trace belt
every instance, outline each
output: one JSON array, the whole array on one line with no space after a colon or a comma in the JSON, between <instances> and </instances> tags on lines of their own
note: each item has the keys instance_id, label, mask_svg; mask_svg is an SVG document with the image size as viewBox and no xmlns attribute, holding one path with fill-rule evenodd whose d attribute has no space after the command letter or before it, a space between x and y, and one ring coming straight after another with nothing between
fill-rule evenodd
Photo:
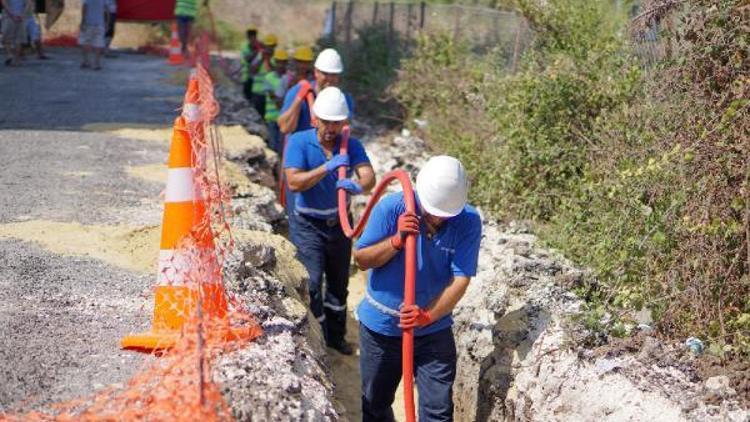
<instances>
[{"instance_id":1,"label":"belt","mask_svg":"<svg viewBox=\"0 0 750 422\"><path fill-rule=\"evenodd\" d=\"M369 291L365 291L365 299L375 308L379 311L385 314L395 317L400 317L400 312L385 305L381 303L376 300L370 295Z\"/></svg>"},{"instance_id":2,"label":"belt","mask_svg":"<svg viewBox=\"0 0 750 422\"><path fill-rule=\"evenodd\" d=\"M301 213L295 209L294 213L298 216L316 221L324 222L328 227L334 227L339 225L340 223L338 216L329 218L320 218L307 214Z\"/></svg>"}]
</instances>

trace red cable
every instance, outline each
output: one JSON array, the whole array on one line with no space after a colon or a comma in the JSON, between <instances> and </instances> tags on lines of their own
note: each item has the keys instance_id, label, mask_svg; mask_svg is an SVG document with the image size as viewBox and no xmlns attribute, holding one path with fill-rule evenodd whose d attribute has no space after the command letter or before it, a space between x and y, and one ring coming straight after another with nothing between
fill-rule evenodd
<instances>
[{"instance_id":1,"label":"red cable","mask_svg":"<svg viewBox=\"0 0 750 422\"><path fill-rule=\"evenodd\" d=\"M402 184L405 204L407 212L415 213L416 209L412 184L408 173L400 168L386 174L374 190L362 216L355 228L351 226L348 216L347 193L344 189L338 189L338 212L341 226L345 235L350 238L356 237L361 233L374 205L382 195L389 184L394 180L398 180ZM402 339L402 373L404 384L404 400L406 421L415 422L415 411L413 385L413 358L414 336L413 329L404 329ZM413 305L415 301L416 251L416 236L412 234L407 236L405 246L405 255L404 305ZM348 125L343 128L340 154L347 154L350 129ZM346 167L340 167L338 172L339 181L346 178Z\"/></svg>"}]
</instances>

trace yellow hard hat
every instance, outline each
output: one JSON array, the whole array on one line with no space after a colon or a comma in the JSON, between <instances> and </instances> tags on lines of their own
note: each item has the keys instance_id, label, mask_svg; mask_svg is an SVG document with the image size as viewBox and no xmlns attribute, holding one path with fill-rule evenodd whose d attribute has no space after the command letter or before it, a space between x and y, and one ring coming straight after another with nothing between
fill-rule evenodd
<instances>
[{"instance_id":1,"label":"yellow hard hat","mask_svg":"<svg viewBox=\"0 0 750 422\"><path fill-rule=\"evenodd\" d=\"M293 56L294 60L300 61L304 61L313 62L313 53L312 49L308 46L303 46L297 48L294 52Z\"/></svg>"},{"instance_id":2,"label":"yellow hard hat","mask_svg":"<svg viewBox=\"0 0 750 422\"><path fill-rule=\"evenodd\" d=\"M289 60L289 56L287 51L285 49L277 48L274 52L273 59L277 61L285 61Z\"/></svg>"},{"instance_id":3,"label":"yellow hard hat","mask_svg":"<svg viewBox=\"0 0 750 422\"><path fill-rule=\"evenodd\" d=\"M276 46L278 41L276 36L273 34L267 34L263 39L263 44L266 46Z\"/></svg>"},{"instance_id":4,"label":"yellow hard hat","mask_svg":"<svg viewBox=\"0 0 750 422\"><path fill-rule=\"evenodd\" d=\"M256 25L252 24L251 24L247 26L246 31L247 32L256 32L256 34L258 30Z\"/></svg>"}]
</instances>

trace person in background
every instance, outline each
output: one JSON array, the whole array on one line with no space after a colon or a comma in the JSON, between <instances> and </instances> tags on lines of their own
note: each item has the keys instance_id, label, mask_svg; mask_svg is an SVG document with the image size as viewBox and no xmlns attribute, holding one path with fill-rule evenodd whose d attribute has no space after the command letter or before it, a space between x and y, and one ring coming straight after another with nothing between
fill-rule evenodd
<instances>
[{"instance_id":1,"label":"person in background","mask_svg":"<svg viewBox=\"0 0 750 422\"><path fill-rule=\"evenodd\" d=\"M276 36L272 34L268 34L263 39L263 49L250 64L250 73L253 77L253 81L251 91L251 103L262 118L265 114L266 101L265 86L265 76L274 69L273 56L274 50L278 42Z\"/></svg>"},{"instance_id":2,"label":"person in background","mask_svg":"<svg viewBox=\"0 0 750 422\"><path fill-rule=\"evenodd\" d=\"M95 56L93 70L101 70L101 54L105 44L104 38L105 26L105 0L82 0L82 14L79 37L79 45L81 45L83 50L83 62L80 64L82 69L92 68L89 57L93 48Z\"/></svg>"},{"instance_id":3,"label":"person in background","mask_svg":"<svg viewBox=\"0 0 750 422\"><path fill-rule=\"evenodd\" d=\"M302 46L295 49L293 56L293 69L289 69L286 75L282 78L282 82L287 90L303 80L313 81L314 76L312 70L312 62L314 58L312 49L308 46Z\"/></svg>"},{"instance_id":4,"label":"person in background","mask_svg":"<svg viewBox=\"0 0 750 422\"><path fill-rule=\"evenodd\" d=\"M22 45L26 40L25 18L31 11L32 6L30 0L2 0L3 12L2 20L3 42L6 53L5 66L16 66L20 65L21 53Z\"/></svg>"},{"instance_id":5,"label":"person in background","mask_svg":"<svg viewBox=\"0 0 750 422\"><path fill-rule=\"evenodd\" d=\"M110 46L113 39L115 33L115 29L117 9L117 0L107 0L106 9L107 13L106 18L105 45L104 56L108 58L113 58L117 56L111 52Z\"/></svg>"},{"instance_id":6,"label":"person in background","mask_svg":"<svg viewBox=\"0 0 750 422\"><path fill-rule=\"evenodd\" d=\"M277 48L274 53L273 58L275 62L275 67L273 71L266 74L265 79L265 89L266 97L264 118L267 124L269 135L268 143L270 148L280 154L280 133L277 121L279 115L279 111L282 105L287 86L283 85L283 79L287 74L287 66L289 58L288 54L284 49Z\"/></svg>"},{"instance_id":7,"label":"person in background","mask_svg":"<svg viewBox=\"0 0 750 422\"><path fill-rule=\"evenodd\" d=\"M342 131L350 114L345 96L337 87L329 87L320 91L312 107L317 121L317 127L295 133L290 137L284 163L284 168L289 187L296 195L292 241L297 248L297 256L309 273L308 283L311 311L321 324L327 345L345 355L351 355L354 347L345 340L346 329L347 302L352 241L344 233L341 227L338 214L338 189L343 189L353 195L369 192L375 185L375 175L364 147L360 141L354 138L348 139L348 154L341 154ZM338 181L337 175L339 167L347 167L347 178ZM322 284L325 276L325 290ZM350 177L356 174L356 180Z\"/></svg>"},{"instance_id":8,"label":"person in background","mask_svg":"<svg viewBox=\"0 0 750 422\"><path fill-rule=\"evenodd\" d=\"M407 211L403 192L388 194L375 205L367 224L355 247L354 258L360 269L369 270L365 297L358 306L356 313L360 322L360 361L363 421L394 421L394 415L391 407L402 375L402 334L405 329L414 329L414 370L419 400L419 421L453 421L452 387L456 376L457 353L452 330L452 310L464 295L471 279L476 274L482 230L481 217L476 209L467 204L469 185L464 167L457 159L447 156L437 156L429 159L417 175L414 198L416 205L415 213ZM404 306L405 258L405 243L408 235L416 235L415 304Z\"/></svg>"},{"instance_id":9,"label":"person in background","mask_svg":"<svg viewBox=\"0 0 750 422\"><path fill-rule=\"evenodd\" d=\"M43 51L41 27L37 21L35 15L30 8L25 20L26 32L28 36L29 42L35 51L39 60L47 60L49 57L45 55Z\"/></svg>"},{"instance_id":10,"label":"person in background","mask_svg":"<svg viewBox=\"0 0 750 422\"><path fill-rule=\"evenodd\" d=\"M198 8L197 0L176 0L174 13L177 25L179 39L181 44L182 55L187 58L189 54L188 47L190 39L192 24L197 16Z\"/></svg>"},{"instance_id":11,"label":"person in background","mask_svg":"<svg viewBox=\"0 0 750 422\"><path fill-rule=\"evenodd\" d=\"M250 102L252 97L253 75L250 73L251 64L259 54L261 54L263 47L262 43L257 38L257 27L250 25L246 30L246 40L241 50L241 78L243 85L243 93L246 99Z\"/></svg>"}]
</instances>

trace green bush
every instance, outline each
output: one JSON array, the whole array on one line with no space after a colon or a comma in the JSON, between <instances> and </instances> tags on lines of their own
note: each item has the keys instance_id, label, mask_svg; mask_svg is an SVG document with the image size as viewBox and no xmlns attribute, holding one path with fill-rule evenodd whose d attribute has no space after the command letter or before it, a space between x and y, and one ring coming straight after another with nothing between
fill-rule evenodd
<instances>
[{"instance_id":1,"label":"green bush","mask_svg":"<svg viewBox=\"0 0 750 422\"><path fill-rule=\"evenodd\" d=\"M577 262L593 269L597 279L578 288L589 309L584 318L588 325L622 335L635 310L649 309L662 333L681 339L692 334L710 342L716 352L750 353L750 113L750 58L748 54L750 17L737 1L692 0L684 3L678 21L663 8L647 16L670 25L670 32L662 35L668 56L658 67L646 70L631 56L626 22L607 1L567 0L539 3L523 0L518 5L534 30L534 40L515 74L510 74L496 55L476 56L446 34L420 39L412 57L402 62L402 74L392 91L412 117L428 121L422 133L434 149L461 157L472 175L472 201L501 217L534 221L542 238Z\"/></svg>"}]
</instances>

